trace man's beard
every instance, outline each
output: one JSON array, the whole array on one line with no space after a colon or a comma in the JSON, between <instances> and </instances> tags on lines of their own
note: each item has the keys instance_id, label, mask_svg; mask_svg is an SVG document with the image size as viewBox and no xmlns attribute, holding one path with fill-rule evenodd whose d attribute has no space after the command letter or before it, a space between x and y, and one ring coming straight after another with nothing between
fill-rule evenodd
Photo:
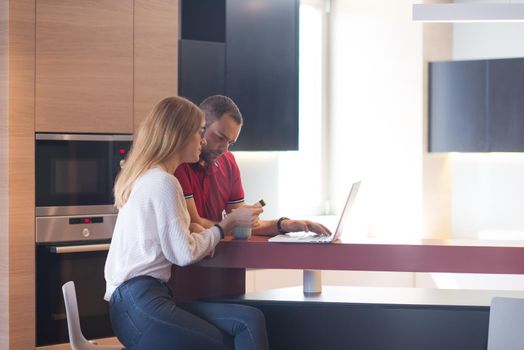
<instances>
[{"instance_id":1,"label":"man's beard","mask_svg":"<svg viewBox=\"0 0 524 350\"><path fill-rule=\"evenodd\" d=\"M215 162L221 155L221 153L213 152L206 151L202 150L200 157L205 163L210 164Z\"/></svg>"}]
</instances>

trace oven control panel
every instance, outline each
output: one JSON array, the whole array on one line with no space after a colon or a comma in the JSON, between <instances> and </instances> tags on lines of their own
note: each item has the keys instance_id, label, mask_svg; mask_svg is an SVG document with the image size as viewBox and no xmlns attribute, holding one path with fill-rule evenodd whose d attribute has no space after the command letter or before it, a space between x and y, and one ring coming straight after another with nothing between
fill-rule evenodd
<instances>
[{"instance_id":1,"label":"oven control panel","mask_svg":"<svg viewBox=\"0 0 524 350\"><path fill-rule=\"evenodd\" d=\"M102 240L111 239L116 222L117 214L103 214L105 215L87 216L66 216L36 217L36 243L64 242L79 241Z\"/></svg>"},{"instance_id":2,"label":"oven control panel","mask_svg":"<svg viewBox=\"0 0 524 350\"><path fill-rule=\"evenodd\" d=\"M104 217L102 216L96 216L92 217L78 217L70 218L69 220L69 224L72 225L88 224L95 223L103 223L104 221Z\"/></svg>"}]
</instances>

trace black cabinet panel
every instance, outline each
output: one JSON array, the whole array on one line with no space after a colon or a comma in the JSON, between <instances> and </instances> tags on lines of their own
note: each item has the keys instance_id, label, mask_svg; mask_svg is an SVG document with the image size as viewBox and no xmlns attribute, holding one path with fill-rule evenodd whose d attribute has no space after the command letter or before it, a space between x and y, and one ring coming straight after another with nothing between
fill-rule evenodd
<instances>
[{"instance_id":1,"label":"black cabinet panel","mask_svg":"<svg viewBox=\"0 0 524 350\"><path fill-rule=\"evenodd\" d=\"M210 95L221 94L225 93L225 43L185 40L180 40L179 49L179 95L187 98L197 104L197 105Z\"/></svg>"},{"instance_id":2,"label":"black cabinet panel","mask_svg":"<svg viewBox=\"0 0 524 350\"><path fill-rule=\"evenodd\" d=\"M244 126L234 150L298 150L298 0L226 0L226 94L236 102L244 116Z\"/></svg>"},{"instance_id":3,"label":"black cabinet panel","mask_svg":"<svg viewBox=\"0 0 524 350\"><path fill-rule=\"evenodd\" d=\"M429 116L429 152L483 152L488 151L487 125L488 121L487 96L487 61L458 61L454 62L438 62L430 63Z\"/></svg>"},{"instance_id":4,"label":"black cabinet panel","mask_svg":"<svg viewBox=\"0 0 524 350\"><path fill-rule=\"evenodd\" d=\"M490 118L489 130L490 150L503 152L506 151L524 151L524 58L515 59L493 60L488 61L489 81L489 114Z\"/></svg>"},{"instance_id":5,"label":"black cabinet panel","mask_svg":"<svg viewBox=\"0 0 524 350\"><path fill-rule=\"evenodd\" d=\"M299 4L298 0L181 0L181 25L179 94L188 98L196 103L213 94L223 94L232 98L238 105L244 118L244 126L234 150L298 150L298 18Z\"/></svg>"},{"instance_id":6,"label":"black cabinet panel","mask_svg":"<svg viewBox=\"0 0 524 350\"><path fill-rule=\"evenodd\" d=\"M225 0L182 0L180 5L181 9L181 39L205 41L225 42Z\"/></svg>"}]
</instances>

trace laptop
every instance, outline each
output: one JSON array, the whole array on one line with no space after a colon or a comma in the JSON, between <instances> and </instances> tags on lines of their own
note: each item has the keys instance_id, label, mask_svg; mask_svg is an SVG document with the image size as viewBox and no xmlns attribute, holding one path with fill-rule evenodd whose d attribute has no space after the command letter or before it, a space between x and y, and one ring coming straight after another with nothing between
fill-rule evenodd
<instances>
[{"instance_id":1,"label":"laptop","mask_svg":"<svg viewBox=\"0 0 524 350\"><path fill-rule=\"evenodd\" d=\"M352 186L343 210L340 216L336 230L329 236L320 236L310 232L294 232L286 234L281 234L268 239L268 242L283 243L330 243L337 240L339 238L343 231L344 226L347 221L352 206L354 202L360 186L361 182L355 182Z\"/></svg>"}]
</instances>

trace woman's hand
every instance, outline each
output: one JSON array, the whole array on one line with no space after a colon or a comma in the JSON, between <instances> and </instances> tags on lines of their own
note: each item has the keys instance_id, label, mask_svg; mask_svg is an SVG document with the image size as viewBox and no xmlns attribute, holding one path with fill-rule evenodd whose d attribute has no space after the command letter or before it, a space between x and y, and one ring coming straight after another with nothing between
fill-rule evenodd
<instances>
[{"instance_id":1,"label":"woman's hand","mask_svg":"<svg viewBox=\"0 0 524 350\"><path fill-rule=\"evenodd\" d=\"M291 232L298 232L302 231L309 232L313 232L318 235L327 236L331 235L330 230L323 225L319 223L314 222L307 220L293 220L289 219L281 221L281 226L284 231Z\"/></svg>"}]
</instances>

